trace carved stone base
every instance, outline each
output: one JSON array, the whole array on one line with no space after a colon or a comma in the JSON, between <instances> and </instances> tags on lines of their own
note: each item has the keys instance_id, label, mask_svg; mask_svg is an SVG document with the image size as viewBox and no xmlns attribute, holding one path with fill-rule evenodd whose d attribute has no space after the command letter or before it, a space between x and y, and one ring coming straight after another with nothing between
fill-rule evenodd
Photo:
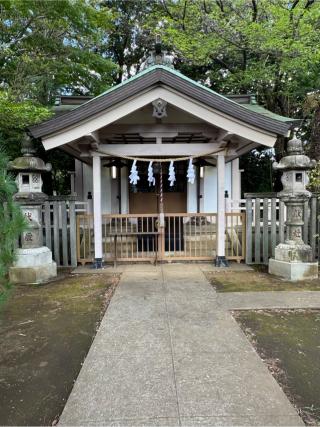
<instances>
[{"instance_id":1,"label":"carved stone base","mask_svg":"<svg viewBox=\"0 0 320 427\"><path fill-rule=\"evenodd\" d=\"M318 278L318 262L292 262L282 261L275 259L269 259L269 273L278 276L282 277L290 281L296 281L310 279L314 279Z\"/></svg>"},{"instance_id":2,"label":"carved stone base","mask_svg":"<svg viewBox=\"0 0 320 427\"><path fill-rule=\"evenodd\" d=\"M309 245L303 244L296 244L280 243L275 249L275 259L280 261L289 262L313 262L312 249Z\"/></svg>"},{"instance_id":3,"label":"carved stone base","mask_svg":"<svg viewBox=\"0 0 320 427\"><path fill-rule=\"evenodd\" d=\"M16 284L20 283L29 284L36 284L45 282L52 278L57 276L57 268L56 264L52 259L52 252L46 247L39 247L41 248L19 249L17 251L17 258L13 266L9 270L9 279L11 283Z\"/></svg>"}]
</instances>

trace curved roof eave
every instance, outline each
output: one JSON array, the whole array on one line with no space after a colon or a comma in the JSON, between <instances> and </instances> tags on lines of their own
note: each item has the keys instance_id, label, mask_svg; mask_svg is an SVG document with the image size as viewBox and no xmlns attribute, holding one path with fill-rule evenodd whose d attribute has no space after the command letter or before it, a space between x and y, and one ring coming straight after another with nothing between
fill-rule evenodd
<instances>
[{"instance_id":1,"label":"curved roof eave","mask_svg":"<svg viewBox=\"0 0 320 427\"><path fill-rule=\"evenodd\" d=\"M180 73L164 66L159 65L151 67L131 78L99 95L62 116L56 117L44 122L29 128L32 135L36 138L47 136L62 130L94 115L148 88L158 84L163 84L201 103L250 125L275 134L286 136L291 127L291 123L280 121L250 110L239 104L186 77Z\"/></svg>"}]
</instances>

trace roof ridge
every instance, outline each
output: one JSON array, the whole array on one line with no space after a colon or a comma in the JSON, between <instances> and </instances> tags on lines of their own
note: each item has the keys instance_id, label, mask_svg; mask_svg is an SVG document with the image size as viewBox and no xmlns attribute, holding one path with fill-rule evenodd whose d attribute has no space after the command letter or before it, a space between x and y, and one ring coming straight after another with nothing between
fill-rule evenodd
<instances>
[{"instance_id":1,"label":"roof ridge","mask_svg":"<svg viewBox=\"0 0 320 427\"><path fill-rule=\"evenodd\" d=\"M207 91L212 94L214 94L234 104L243 109L248 109L245 105L237 102L227 96L215 91L207 86L185 75L178 70L168 67L162 64L156 64L145 69L139 72L133 76L116 85L111 87L105 91L80 105L72 109L75 110L82 106L87 104L103 96L113 92L115 90L145 75L152 71L157 70L164 70L170 72L170 73L178 76L194 85L199 87ZM274 118L270 117L272 120L278 120ZM251 96L253 94L246 94L247 96L250 95Z\"/></svg>"},{"instance_id":2,"label":"roof ridge","mask_svg":"<svg viewBox=\"0 0 320 427\"><path fill-rule=\"evenodd\" d=\"M129 83L156 69L165 70L180 77L189 82L202 88L231 102L237 105L242 105L229 98L225 95L219 93L199 82L190 78L179 71L166 66L161 64L156 64L138 72L138 73L131 77L114 86L112 86L105 91L82 104L81 105L84 105L89 103L96 99L108 94L120 87L124 86ZM75 109L81 106L79 105Z\"/></svg>"},{"instance_id":3,"label":"roof ridge","mask_svg":"<svg viewBox=\"0 0 320 427\"><path fill-rule=\"evenodd\" d=\"M195 81L178 71L163 65L156 64L138 73L134 76L108 89L97 96L78 106L71 111L63 115L30 127L31 133L36 137L46 134L70 125L98 112L105 108L138 93L145 88L153 86L158 83L163 84L180 92L190 96L199 101L234 117L241 117L240 119L247 123L272 132L279 132L283 134L288 132L288 127L284 127L280 119L273 117L268 117L258 112L251 111L249 116L249 110L246 105L240 104L200 83ZM141 79L145 79L142 84Z\"/></svg>"}]
</instances>

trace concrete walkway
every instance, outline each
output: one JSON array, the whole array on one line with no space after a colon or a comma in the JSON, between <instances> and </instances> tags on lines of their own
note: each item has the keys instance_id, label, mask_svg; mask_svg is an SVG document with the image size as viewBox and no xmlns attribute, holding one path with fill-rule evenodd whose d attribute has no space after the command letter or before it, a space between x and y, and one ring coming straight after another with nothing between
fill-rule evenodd
<instances>
[{"instance_id":1,"label":"concrete walkway","mask_svg":"<svg viewBox=\"0 0 320 427\"><path fill-rule=\"evenodd\" d=\"M304 425L294 409L229 312L228 308L235 308L235 300L217 294L204 277L200 265L171 265L159 266L136 266L123 272L120 284L102 321L101 325L61 417L59 425L156 426L235 426L271 425L276 426L300 426Z\"/></svg>"}]
</instances>

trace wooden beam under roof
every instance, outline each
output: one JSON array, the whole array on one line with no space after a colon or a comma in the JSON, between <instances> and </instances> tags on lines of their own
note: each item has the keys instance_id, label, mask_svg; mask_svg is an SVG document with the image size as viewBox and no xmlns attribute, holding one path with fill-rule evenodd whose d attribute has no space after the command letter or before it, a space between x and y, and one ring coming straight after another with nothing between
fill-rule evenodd
<instances>
[{"instance_id":1,"label":"wooden beam under roof","mask_svg":"<svg viewBox=\"0 0 320 427\"><path fill-rule=\"evenodd\" d=\"M209 138L214 138L219 136L219 129L209 125L203 124L133 124L124 125L122 124L113 124L99 130L99 134L101 138L108 138L115 134L137 134L156 137L156 135L160 135L164 137L174 134L181 133L192 134L196 133L200 133Z\"/></svg>"},{"instance_id":2,"label":"wooden beam under roof","mask_svg":"<svg viewBox=\"0 0 320 427\"><path fill-rule=\"evenodd\" d=\"M212 143L191 143L187 144L183 143L165 144L129 144L125 145L107 144L100 144L98 149L99 153L114 156L150 157L169 156L193 156L204 155L214 153L220 150L221 146L214 142Z\"/></svg>"}]
</instances>

